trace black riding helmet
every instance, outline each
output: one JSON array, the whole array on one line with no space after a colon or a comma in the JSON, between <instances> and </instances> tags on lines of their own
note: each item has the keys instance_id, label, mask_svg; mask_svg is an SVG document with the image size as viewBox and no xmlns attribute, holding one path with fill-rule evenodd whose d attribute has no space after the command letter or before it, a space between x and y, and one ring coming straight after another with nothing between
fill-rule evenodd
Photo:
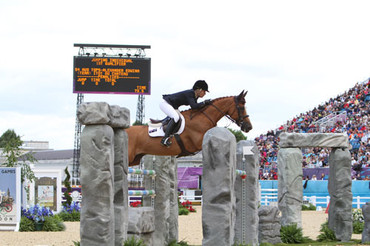
<instances>
[{"instance_id":1,"label":"black riding helmet","mask_svg":"<svg viewBox=\"0 0 370 246\"><path fill-rule=\"evenodd\" d=\"M200 89L204 90L208 92L209 92L208 89L208 84L203 80L198 80L198 82L197 80L193 86L193 90Z\"/></svg>"}]
</instances>

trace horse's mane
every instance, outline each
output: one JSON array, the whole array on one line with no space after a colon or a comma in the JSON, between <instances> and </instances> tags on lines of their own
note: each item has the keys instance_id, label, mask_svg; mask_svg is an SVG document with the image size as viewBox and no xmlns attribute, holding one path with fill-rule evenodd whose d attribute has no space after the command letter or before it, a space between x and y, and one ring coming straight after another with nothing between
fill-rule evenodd
<instances>
[{"instance_id":1,"label":"horse's mane","mask_svg":"<svg viewBox=\"0 0 370 246\"><path fill-rule=\"evenodd\" d=\"M205 107L204 107L200 109L190 109L192 108L185 110L181 111L180 113L185 113L189 111L196 111L203 110L209 107L207 106ZM224 96L226 97L221 97L211 100L212 103L228 98L231 98L235 96Z\"/></svg>"}]
</instances>

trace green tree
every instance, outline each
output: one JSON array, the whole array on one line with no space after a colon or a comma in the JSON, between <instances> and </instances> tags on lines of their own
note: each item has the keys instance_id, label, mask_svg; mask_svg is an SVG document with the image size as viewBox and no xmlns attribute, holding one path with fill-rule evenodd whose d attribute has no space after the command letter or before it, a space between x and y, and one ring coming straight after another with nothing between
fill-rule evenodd
<instances>
[{"instance_id":1,"label":"green tree","mask_svg":"<svg viewBox=\"0 0 370 246\"><path fill-rule=\"evenodd\" d=\"M138 122L140 121L136 121L132 124L133 126L140 125L148 125L146 122L145 124Z\"/></svg>"},{"instance_id":2,"label":"green tree","mask_svg":"<svg viewBox=\"0 0 370 246\"><path fill-rule=\"evenodd\" d=\"M242 132L241 130L234 130L230 128L228 128L229 131L234 134L235 137L237 142L241 141L242 140L246 140L247 138Z\"/></svg>"},{"instance_id":3,"label":"green tree","mask_svg":"<svg viewBox=\"0 0 370 246\"><path fill-rule=\"evenodd\" d=\"M20 136L15 133L14 130L8 129L0 138L0 148L2 148L2 154L5 158L4 162L0 164L2 166L11 167L15 167L20 166L22 171L21 172L21 176L22 184L26 179L32 182L35 178L34 173L31 169L29 164L37 161L33 156L32 152L28 153L22 151L20 147L22 146L23 142Z\"/></svg>"},{"instance_id":4,"label":"green tree","mask_svg":"<svg viewBox=\"0 0 370 246\"><path fill-rule=\"evenodd\" d=\"M17 135L14 131L15 130L8 129L7 131L3 133L3 134L0 138L0 148L4 148L8 146L16 146L20 143L22 142L20 136Z\"/></svg>"},{"instance_id":5,"label":"green tree","mask_svg":"<svg viewBox=\"0 0 370 246\"><path fill-rule=\"evenodd\" d=\"M67 207L70 206L71 206L72 200L72 198L70 194L72 191L72 189L70 183L70 174L68 170L68 166L67 166L64 171L66 175L66 177L64 181L63 182L64 186L66 187L66 191L64 193L65 199L66 197L66 202L63 202L63 206Z\"/></svg>"}]
</instances>

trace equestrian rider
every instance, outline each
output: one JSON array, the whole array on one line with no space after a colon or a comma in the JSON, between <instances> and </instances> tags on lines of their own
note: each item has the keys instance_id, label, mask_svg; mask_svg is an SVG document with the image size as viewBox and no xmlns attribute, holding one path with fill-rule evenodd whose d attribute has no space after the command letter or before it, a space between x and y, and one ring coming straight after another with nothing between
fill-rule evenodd
<instances>
[{"instance_id":1,"label":"equestrian rider","mask_svg":"<svg viewBox=\"0 0 370 246\"><path fill-rule=\"evenodd\" d=\"M200 103L196 103L198 98L203 98L208 90L208 84L203 80L197 80L191 89L172 94L163 95L163 100L160 104L160 108L165 114L171 118L170 122L168 123L166 131L164 136L161 141L161 144L167 147L171 145L170 139L170 135L172 132L176 124L180 118L176 110L181 106L185 105L189 105L193 109L198 109L202 107L211 103L211 100L206 100Z\"/></svg>"}]
</instances>

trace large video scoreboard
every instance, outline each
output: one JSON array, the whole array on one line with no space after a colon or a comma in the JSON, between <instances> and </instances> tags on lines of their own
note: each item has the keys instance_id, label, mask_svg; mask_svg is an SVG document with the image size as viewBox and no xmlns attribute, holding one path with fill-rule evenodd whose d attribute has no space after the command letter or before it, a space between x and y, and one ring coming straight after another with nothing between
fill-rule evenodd
<instances>
[{"instance_id":1,"label":"large video scoreboard","mask_svg":"<svg viewBox=\"0 0 370 246\"><path fill-rule=\"evenodd\" d=\"M97 57L75 56L74 58L73 87L74 85L73 93L104 93L109 94L113 93L132 94L150 94L151 64L150 58L133 58L111 57Z\"/></svg>"}]
</instances>

